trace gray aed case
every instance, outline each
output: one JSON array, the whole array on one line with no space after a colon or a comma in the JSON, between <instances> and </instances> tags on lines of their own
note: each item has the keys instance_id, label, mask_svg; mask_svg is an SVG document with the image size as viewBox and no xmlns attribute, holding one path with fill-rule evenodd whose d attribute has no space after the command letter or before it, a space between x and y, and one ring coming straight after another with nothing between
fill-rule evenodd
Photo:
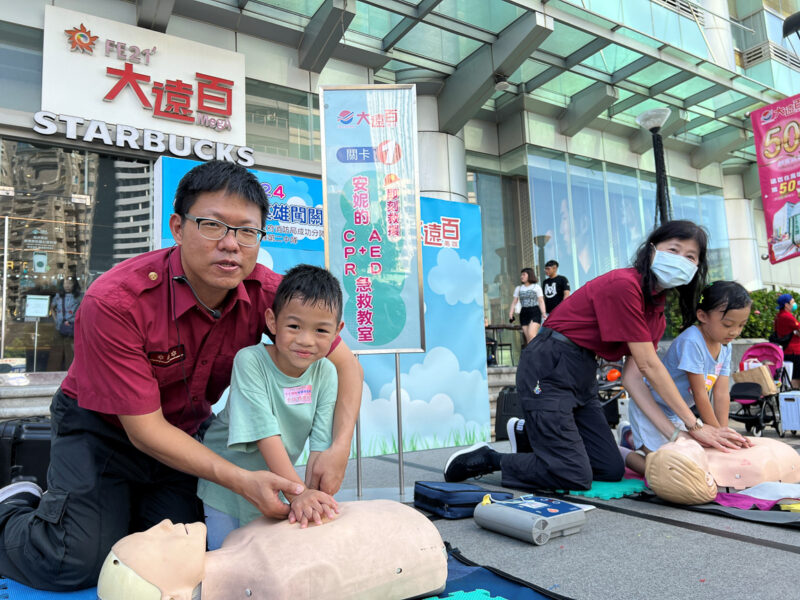
<instances>
[{"instance_id":1,"label":"gray aed case","mask_svg":"<svg viewBox=\"0 0 800 600\"><path fill-rule=\"evenodd\" d=\"M488 494L481 503L477 505L474 511L474 520L483 528L501 533L537 545L544 545L553 537L570 535L579 531L586 521L584 510L579 506L556 499L527 495L514 499L494 502Z\"/></svg>"}]
</instances>

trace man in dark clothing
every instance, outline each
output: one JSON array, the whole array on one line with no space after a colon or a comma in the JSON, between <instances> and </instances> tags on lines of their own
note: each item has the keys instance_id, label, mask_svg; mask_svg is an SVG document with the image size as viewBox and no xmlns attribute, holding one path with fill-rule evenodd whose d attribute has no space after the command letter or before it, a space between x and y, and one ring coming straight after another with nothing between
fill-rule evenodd
<instances>
[{"instance_id":1,"label":"man in dark clothing","mask_svg":"<svg viewBox=\"0 0 800 600\"><path fill-rule=\"evenodd\" d=\"M543 283L544 300L548 316L562 300L569 296L570 292L570 286L567 278L557 274L559 263L554 260L550 260L545 265L545 273L547 276Z\"/></svg>"}]
</instances>

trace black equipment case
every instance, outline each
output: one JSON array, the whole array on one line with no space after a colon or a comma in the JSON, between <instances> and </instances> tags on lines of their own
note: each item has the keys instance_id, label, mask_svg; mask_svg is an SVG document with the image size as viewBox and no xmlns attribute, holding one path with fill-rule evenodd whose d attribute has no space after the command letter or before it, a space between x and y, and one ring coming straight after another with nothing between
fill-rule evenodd
<instances>
[{"instance_id":1,"label":"black equipment case","mask_svg":"<svg viewBox=\"0 0 800 600\"><path fill-rule=\"evenodd\" d=\"M13 477L22 476L26 478L35 477L38 485L44 490L47 486L47 471L50 459L51 429L50 417L31 417L0 422L0 486L7 485Z\"/></svg>"},{"instance_id":2,"label":"black equipment case","mask_svg":"<svg viewBox=\"0 0 800 600\"><path fill-rule=\"evenodd\" d=\"M508 440L506 428L507 423L511 417L525 418L517 390L516 386L506 386L501 389L498 395L496 406L495 419L495 441Z\"/></svg>"},{"instance_id":3,"label":"black equipment case","mask_svg":"<svg viewBox=\"0 0 800 600\"><path fill-rule=\"evenodd\" d=\"M513 494L509 492L500 492L489 490L473 484L465 483L452 483L437 481L416 481L414 491L414 506L424 510L449 519L472 517L476 505L480 503L486 494L490 494L494 500L507 500L513 498Z\"/></svg>"}]
</instances>

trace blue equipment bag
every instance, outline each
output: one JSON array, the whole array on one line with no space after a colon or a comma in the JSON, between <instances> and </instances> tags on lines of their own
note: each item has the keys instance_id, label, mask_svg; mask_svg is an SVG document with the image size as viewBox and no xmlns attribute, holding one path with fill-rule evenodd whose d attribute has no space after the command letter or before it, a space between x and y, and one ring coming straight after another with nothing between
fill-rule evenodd
<instances>
[{"instance_id":1,"label":"blue equipment bag","mask_svg":"<svg viewBox=\"0 0 800 600\"><path fill-rule=\"evenodd\" d=\"M472 517L476 505L481 502L486 494L491 494L494 500L507 500L513 498L513 493L507 492L495 492L473 484L465 483L452 483L437 481L416 481L414 491L414 506L423 510L448 519L455 519Z\"/></svg>"}]
</instances>

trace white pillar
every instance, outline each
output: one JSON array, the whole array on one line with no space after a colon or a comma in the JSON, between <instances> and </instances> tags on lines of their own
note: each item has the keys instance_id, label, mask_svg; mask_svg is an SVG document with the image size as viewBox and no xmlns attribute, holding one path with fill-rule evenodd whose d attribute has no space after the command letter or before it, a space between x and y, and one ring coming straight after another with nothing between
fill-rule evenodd
<instances>
[{"instance_id":1,"label":"white pillar","mask_svg":"<svg viewBox=\"0 0 800 600\"><path fill-rule=\"evenodd\" d=\"M438 109L437 97L430 95L418 95L417 100L419 159L419 175L420 195L446 200L466 202L467 198L466 181L466 161L463 129L456 136L439 132Z\"/></svg>"},{"instance_id":2,"label":"white pillar","mask_svg":"<svg viewBox=\"0 0 800 600\"><path fill-rule=\"evenodd\" d=\"M706 10L705 15L705 36L716 64L731 71L735 71L735 60L733 46L733 42L728 5L728 0L702 0L701 4Z\"/></svg>"}]
</instances>

